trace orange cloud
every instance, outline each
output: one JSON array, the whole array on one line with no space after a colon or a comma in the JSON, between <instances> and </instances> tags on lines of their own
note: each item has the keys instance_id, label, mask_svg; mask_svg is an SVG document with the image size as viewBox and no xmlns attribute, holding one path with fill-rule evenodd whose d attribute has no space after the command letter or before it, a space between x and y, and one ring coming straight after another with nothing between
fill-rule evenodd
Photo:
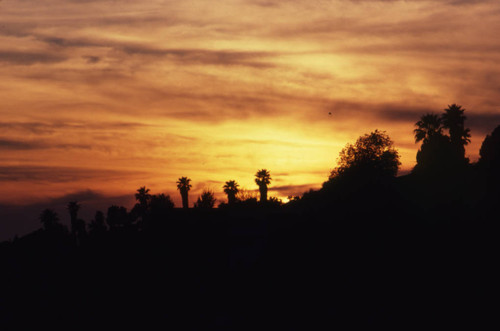
<instances>
[{"instance_id":1,"label":"orange cloud","mask_svg":"<svg viewBox=\"0 0 500 331\"><path fill-rule=\"evenodd\" d=\"M211 188L223 199L222 186L225 180L234 179L247 189L257 189L252 177L257 169L268 168L274 177L270 192L282 197L322 185L344 145L375 129L386 130L402 155L403 171L408 171L415 164L414 123L426 112L439 112L449 104L458 103L465 107L473 137L467 153L474 161L484 136L500 123L499 43L496 33L500 27L500 3L493 1L301 1L221 0L216 5L202 0L170 1L114 1L26 0L22 2L0 1L0 115L0 183L0 191L5 203L37 201L91 189L105 196L131 196L138 187L146 185L156 192L165 192L178 199L175 181L182 176L190 176L194 184L191 201L206 187Z\"/></svg>"}]
</instances>

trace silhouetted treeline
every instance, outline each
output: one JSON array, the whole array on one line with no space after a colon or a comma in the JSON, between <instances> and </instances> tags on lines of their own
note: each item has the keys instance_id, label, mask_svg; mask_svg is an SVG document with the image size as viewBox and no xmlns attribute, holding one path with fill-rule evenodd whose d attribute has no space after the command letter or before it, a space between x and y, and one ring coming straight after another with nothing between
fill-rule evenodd
<instances>
[{"instance_id":1,"label":"silhouetted treeline","mask_svg":"<svg viewBox=\"0 0 500 331\"><path fill-rule=\"evenodd\" d=\"M3 325L13 324L19 328L29 324L59 326L70 328L139 327L143 329L166 327L194 330L254 330L258 329L299 330L376 328L409 329L467 327L479 329L496 321L496 304L498 241L500 208L500 125L482 143L479 162L471 164L464 154L470 135L463 108L452 104L441 115L425 114L416 124L415 139L420 145L415 169L408 175L397 177L399 155L388 135L377 129L342 149L337 164L321 189L290 198L288 204L267 195L272 175L267 169L258 170L255 176L261 199L244 191L235 180L228 180L222 188L228 199L217 208L213 190L205 190L190 209L188 195L191 179L182 176L177 183L184 208L175 208L169 195L152 193L144 186L135 193L137 204L129 211L123 206L110 206L106 212L98 211L88 225L77 217L84 205L74 201L67 203L72 228L67 229L54 211L47 209L40 213L41 230L0 245L1 279L0 313Z\"/></svg>"}]
</instances>

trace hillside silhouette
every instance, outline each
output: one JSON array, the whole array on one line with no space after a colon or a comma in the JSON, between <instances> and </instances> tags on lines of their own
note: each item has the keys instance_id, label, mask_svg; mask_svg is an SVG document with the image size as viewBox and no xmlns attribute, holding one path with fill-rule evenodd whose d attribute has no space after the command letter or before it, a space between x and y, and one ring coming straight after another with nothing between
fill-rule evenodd
<instances>
[{"instance_id":1,"label":"hillside silhouette","mask_svg":"<svg viewBox=\"0 0 500 331\"><path fill-rule=\"evenodd\" d=\"M500 124L482 143L479 162L473 163L464 155L470 136L464 109L453 103L440 114L424 114L415 124L415 140L420 146L416 156L417 164L410 174L398 177L399 154L386 132L377 130L364 135L341 150L337 164L319 190L312 190L285 203L276 197L268 197L268 189L272 183L272 171L260 168L254 175L259 197L244 191L234 179L229 180L219 189L227 195L227 201L217 203L213 191L205 190L195 201L194 208L189 208L191 179L185 176L178 178L177 187L182 198L182 208L176 208L170 196L141 187L135 193L136 203L131 210L115 205L96 213L92 220L82 220L77 216L84 204L68 200L67 211L71 221L70 229L60 223L61 215L50 209L40 211L40 230L0 244L1 277L0 324L23 327L105 328L138 327L142 329L165 328L184 330L253 330L265 328L284 330L382 328L398 329L419 328L481 327L496 322L496 302L500 187Z\"/></svg>"}]
</instances>

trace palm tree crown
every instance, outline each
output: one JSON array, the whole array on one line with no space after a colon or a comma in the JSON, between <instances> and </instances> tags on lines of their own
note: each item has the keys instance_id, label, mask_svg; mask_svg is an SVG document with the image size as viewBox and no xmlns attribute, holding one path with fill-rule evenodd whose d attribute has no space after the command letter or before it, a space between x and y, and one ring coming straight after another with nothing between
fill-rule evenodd
<instances>
[{"instance_id":1,"label":"palm tree crown","mask_svg":"<svg viewBox=\"0 0 500 331\"><path fill-rule=\"evenodd\" d=\"M272 178L271 177L269 171L265 170L267 169L263 169L258 171L257 171L256 175L255 173L256 178L255 180L256 184L260 186L263 185L267 185L266 186L270 184Z\"/></svg>"},{"instance_id":2,"label":"palm tree crown","mask_svg":"<svg viewBox=\"0 0 500 331\"><path fill-rule=\"evenodd\" d=\"M145 206L147 206L149 202L151 199L150 189L148 189L144 186L138 189L136 194L135 195L136 200L138 201L140 205Z\"/></svg>"},{"instance_id":3,"label":"palm tree crown","mask_svg":"<svg viewBox=\"0 0 500 331\"><path fill-rule=\"evenodd\" d=\"M234 180L228 180L230 181L226 181L225 185L223 187L225 193L227 194L228 198L228 203L230 204L234 203L236 199L236 195L239 191L239 184Z\"/></svg>"},{"instance_id":4,"label":"palm tree crown","mask_svg":"<svg viewBox=\"0 0 500 331\"><path fill-rule=\"evenodd\" d=\"M470 141L470 129L465 128L465 124L466 116L464 115L465 109L458 105L453 104L448 106L448 108L444 110L445 112L442 116L443 127L449 130L450 139L452 143L463 146L467 145Z\"/></svg>"},{"instance_id":5,"label":"palm tree crown","mask_svg":"<svg viewBox=\"0 0 500 331\"><path fill-rule=\"evenodd\" d=\"M442 124L441 119L438 115L434 114L427 114L422 116L420 120L414 125L417 127L414 131L415 137L415 143L422 141L426 143L434 136L442 133Z\"/></svg>"},{"instance_id":6,"label":"palm tree crown","mask_svg":"<svg viewBox=\"0 0 500 331\"><path fill-rule=\"evenodd\" d=\"M229 180L231 181L226 181L225 185L223 187L225 193L229 195L229 194L233 194L236 195L239 191L239 184L234 180Z\"/></svg>"},{"instance_id":7,"label":"palm tree crown","mask_svg":"<svg viewBox=\"0 0 500 331\"><path fill-rule=\"evenodd\" d=\"M182 190L180 191L186 190L184 191L189 191L192 186L190 183L191 179L190 179L186 177L182 177L178 179L177 184L177 189Z\"/></svg>"}]
</instances>

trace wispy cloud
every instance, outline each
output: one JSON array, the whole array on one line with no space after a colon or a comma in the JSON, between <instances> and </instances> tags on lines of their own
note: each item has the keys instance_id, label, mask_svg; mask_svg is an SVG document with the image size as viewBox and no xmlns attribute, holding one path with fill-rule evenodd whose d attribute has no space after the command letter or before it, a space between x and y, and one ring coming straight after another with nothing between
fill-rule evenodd
<instances>
[{"instance_id":1,"label":"wispy cloud","mask_svg":"<svg viewBox=\"0 0 500 331\"><path fill-rule=\"evenodd\" d=\"M199 0L171 1L24 0L0 2L0 114L1 148L0 176L5 194L15 186L22 197L20 182L46 188L45 196L63 190L60 196L89 187L96 191L119 196L141 185L151 185L153 189L168 188L176 195L175 180L188 174L199 188L232 178L254 189L253 174L258 168L265 167L279 174L275 192L283 196L324 181L341 148L361 135L377 128L388 131L402 154L404 168L409 170L415 161L416 146L412 134L415 122L426 112L440 113L448 104L459 103L467 109L468 124L473 136L467 153L476 157L483 137L500 123L499 41L496 34L500 27L500 4L496 1L386 1L324 0L319 1L219 0L216 7L212 2ZM30 194L28 184L24 194Z\"/></svg>"},{"instance_id":2,"label":"wispy cloud","mask_svg":"<svg viewBox=\"0 0 500 331\"><path fill-rule=\"evenodd\" d=\"M87 180L107 178L113 177L122 179L133 174L132 172L119 170L107 169L95 169L72 167L44 166L34 166L25 165L21 166L0 166L0 182L38 182L69 183L80 180Z\"/></svg>"}]
</instances>

